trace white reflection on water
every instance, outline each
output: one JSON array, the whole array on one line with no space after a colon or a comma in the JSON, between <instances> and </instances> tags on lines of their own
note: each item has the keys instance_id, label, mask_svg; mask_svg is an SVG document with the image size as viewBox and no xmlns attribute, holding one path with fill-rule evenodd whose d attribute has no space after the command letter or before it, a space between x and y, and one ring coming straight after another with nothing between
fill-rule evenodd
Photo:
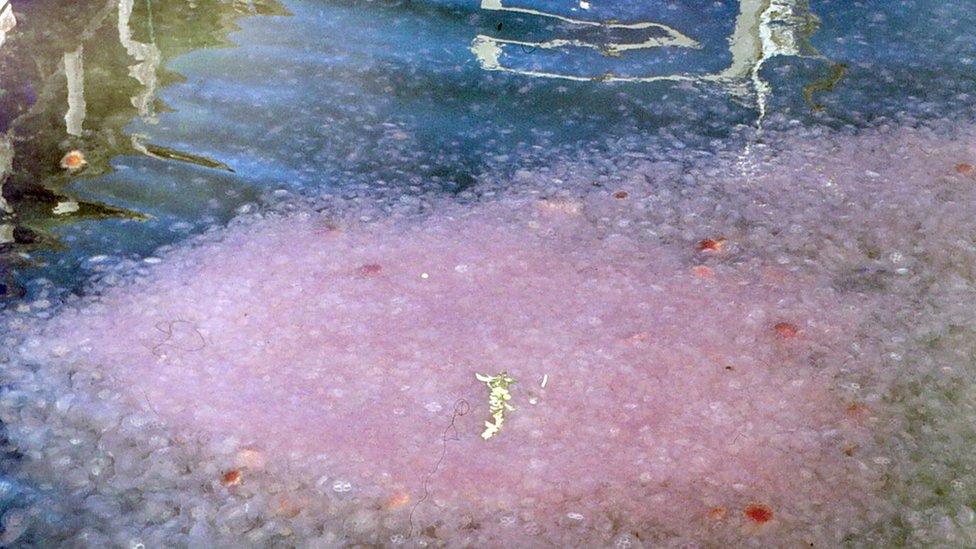
<instances>
[{"instance_id":1,"label":"white reflection on water","mask_svg":"<svg viewBox=\"0 0 976 549\"><path fill-rule=\"evenodd\" d=\"M0 0L0 48L5 41L7 33L11 31L16 25L16 19L13 12L12 4L6 0Z\"/></svg>"},{"instance_id":2,"label":"white reflection on water","mask_svg":"<svg viewBox=\"0 0 976 549\"><path fill-rule=\"evenodd\" d=\"M654 22L623 23L615 22L600 22L577 19L525 8L508 7L502 6L502 0L482 0L481 8L486 10L505 11L552 18L567 23L575 25L598 27L616 29L630 29L637 30L652 29L663 32L665 36L652 38L643 43L637 44L613 44L607 45L621 48L615 51L623 51L627 49L638 49L650 47L672 46L685 47L700 47L696 41L669 26Z\"/></svg>"},{"instance_id":3,"label":"white reflection on water","mask_svg":"<svg viewBox=\"0 0 976 549\"><path fill-rule=\"evenodd\" d=\"M0 134L0 215L13 213L3 196L3 185L12 168L13 151L11 131ZM4 0L0 0L0 47L2 47L7 35L16 25L16 21L11 4ZM12 234L13 226L8 224L0 225L0 244L11 242L13 238Z\"/></svg>"},{"instance_id":4,"label":"white reflection on water","mask_svg":"<svg viewBox=\"0 0 976 549\"><path fill-rule=\"evenodd\" d=\"M119 40L125 49L128 55L138 62L128 67L130 76L139 82L142 86L142 91L131 98L131 103L137 110L141 119L148 124L158 124L158 119L155 115L154 104L158 86L158 69L161 62L161 52L155 44L155 39L152 22L151 3L148 12L151 43L145 43L134 40L130 23L134 4L134 0L118 0L118 30ZM149 157L159 158L149 151L144 142L148 137L143 134L138 133L130 135L131 146L137 151Z\"/></svg>"},{"instance_id":5,"label":"white reflection on water","mask_svg":"<svg viewBox=\"0 0 976 549\"><path fill-rule=\"evenodd\" d=\"M129 66L129 74L143 86L143 91L131 99L133 106L137 108L140 116L147 123L157 123L153 107L158 86L157 71L161 61L161 52L155 44L155 39L152 24L151 4L147 4L149 8L150 35L151 43L143 43L134 40L130 24L134 0L118 0L118 28L119 40L129 55L138 62Z\"/></svg>"},{"instance_id":6,"label":"white reflection on water","mask_svg":"<svg viewBox=\"0 0 976 549\"><path fill-rule=\"evenodd\" d=\"M666 47L685 48L701 48L699 42L675 29L661 23L645 22L627 24L579 20L535 10L502 6L502 0L482 0L481 9L512 12L553 18L572 25L635 29L652 29L664 33L639 43L595 43L572 39L557 39L539 42L521 41L497 38L481 34L474 38L471 48L483 69L513 73L525 76L580 81L627 82L683 81L707 83L720 86L735 98L752 106L759 111L759 124L765 116L771 88L761 77L760 72L766 60L780 55L822 58L822 56L806 44L809 37L817 28L818 20L811 12L806 0L741 0L733 32L729 39L731 63L727 68L716 73L699 74L681 73L647 76L628 76L609 73L597 76L585 76L567 73L520 69L506 66L502 60L506 46L513 45L546 49L585 48L595 49L606 55L616 55L628 51Z\"/></svg>"},{"instance_id":7,"label":"white reflection on water","mask_svg":"<svg viewBox=\"0 0 976 549\"><path fill-rule=\"evenodd\" d=\"M67 86L67 96L68 108L64 117L67 134L78 137L82 135L84 121L86 117L86 103L84 93L83 45L79 45L74 51L64 52L63 60Z\"/></svg>"},{"instance_id":8,"label":"white reflection on water","mask_svg":"<svg viewBox=\"0 0 976 549\"><path fill-rule=\"evenodd\" d=\"M12 170L12 165L14 153L12 142L12 132L9 131L5 133L0 133L0 218L13 212L3 196L3 184ZM9 227L6 225L0 225L0 244L12 241L12 232L10 233L10 239L5 239L4 234L6 234L4 227ZM12 231L12 225L11 225L9 230Z\"/></svg>"}]
</instances>

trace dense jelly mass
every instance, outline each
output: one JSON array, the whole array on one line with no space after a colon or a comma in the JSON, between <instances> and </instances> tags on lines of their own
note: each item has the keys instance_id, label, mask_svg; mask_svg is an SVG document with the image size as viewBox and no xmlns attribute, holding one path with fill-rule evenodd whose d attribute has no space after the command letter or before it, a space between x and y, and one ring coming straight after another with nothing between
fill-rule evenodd
<instances>
[{"instance_id":1,"label":"dense jelly mass","mask_svg":"<svg viewBox=\"0 0 976 549\"><path fill-rule=\"evenodd\" d=\"M911 129L857 137L787 137L785 148L694 166L636 161L615 177L602 176L599 158L516 176L520 189L498 192L486 181L481 196L429 203L420 215L405 201L375 220L371 203L242 219L228 229L166 254L163 261L64 310L42 325L13 321L27 335L16 363L20 387L3 397L41 420L21 419L11 436L25 451L50 453L46 467L61 471L64 488L113 528L166 543L420 543L455 546L728 544L759 546L889 540L900 536L901 501L919 490L906 478L926 461L911 450L924 438L891 436L911 427L912 384L921 379L951 379L953 359L970 344L945 347L939 338L972 314L959 284L972 277L972 243L958 238L976 201L975 182L954 167L973 152L960 140ZM492 417L484 377L504 373L514 379L502 427L487 440L480 435ZM913 535L961 540L973 530L951 520ZM129 519L98 508L121 494L131 497ZM96 441L97 456L80 456L71 438ZM53 387L61 396L49 403L40 387ZM923 359L914 354L920 340L931 341ZM89 463L108 455L95 474ZM959 446L943 450L963 460Z\"/></svg>"},{"instance_id":2,"label":"dense jelly mass","mask_svg":"<svg viewBox=\"0 0 976 549\"><path fill-rule=\"evenodd\" d=\"M812 352L831 353L852 317L842 313L838 297L786 274L783 281L733 268L721 269L709 280L699 280L677 250L617 235L600 238L582 216L507 201L470 210L442 208L435 220L330 229L314 216L258 224L225 236L219 246L197 249L156 269L156 280L137 294L110 291L95 305L56 321L70 329L72 345L49 340L42 345L72 361L101 366L138 405L145 404L171 427L237 440L279 462L302 463L311 482L326 473L351 482L353 490L378 497L403 491L418 499L459 398L470 404L470 413L453 420L458 434L431 478L432 502L454 509L524 512L544 523L574 511L593 521L615 512L624 520L651 520L679 530L703 526L705 510L714 505L740 506L757 499L781 509L785 532L809 519L809 508L842 487L842 448L859 440L843 415L849 397L830 391L836 365L815 364ZM477 436L489 415L486 391L474 373L504 371L516 379L504 428L488 442ZM774 326L783 317L805 325L803 340L780 342ZM434 512L423 506L418 519Z\"/></svg>"}]
</instances>

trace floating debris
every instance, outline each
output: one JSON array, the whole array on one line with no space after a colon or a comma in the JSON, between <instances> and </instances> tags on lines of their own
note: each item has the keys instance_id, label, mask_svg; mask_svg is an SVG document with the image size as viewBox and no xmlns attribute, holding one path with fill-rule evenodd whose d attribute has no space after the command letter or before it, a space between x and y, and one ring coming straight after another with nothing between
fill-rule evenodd
<instances>
[{"instance_id":1,"label":"floating debris","mask_svg":"<svg viewBox=\"0 0 976 549\"><path fill-rule=\"evenodd\" d=\"M52 213L56 215L61 215L79 212L80 206L78 202L71 200L67 201L62 201L58 202L56 206L52 209Z\"/></svg>"},{"instance_id":2,"label":"floating debris","mask_svg":"<svg viewBox=\"0 0 976 549\"><path fill-rule=\"evenodd\" d=\"M956 173L962 175L967 176L971 176L976 174L976 167L972 164L963 162L956 165L955 169Z\"/></svg>"},{"instance_id":3,"label":"floating debris","mask_svg":"<svg viewBox=\"0 0 976 549\"><path fill-rule=\"evenodd\" d=\"M493 421L485 421L485 431L481 434L483 439L488 440L500 430L504 422L504 411L514 411L514 407L507 403L512 397L507 387L517 382L512 378L503 372L493 376L488 376L476 373L476 378L487 385L490 391L489 398L489 408Z\"/></svg>"},{"instance_id":4,"label":"floating debris","mask_svg":"<svg viewBox=\"0 0 976 549\"><path fill-rule=\"evenodd\" d=\"M824 104L815 101L814 96L816 93L833 91L837 85L843 78L846 73L848 68L846 64L842 63L835 63L829 69L825 76L812 82L804 87L802 91L804 100L813 111L821 111L825 108Z\"/></svg>"},{"instance_id":5,"label":"floating debris","mask_svg":"<svg viewBox=\"0 0 976 549\"><path fill-rule=\"evenodd\" d=\"M188 153L169 148L147 143L141 147L144 153L150 156L166 160L171 160L196 165L201 167L226 171L231 172L235 171L225 163L202 156Z\"/></svg>"}]
</instances>

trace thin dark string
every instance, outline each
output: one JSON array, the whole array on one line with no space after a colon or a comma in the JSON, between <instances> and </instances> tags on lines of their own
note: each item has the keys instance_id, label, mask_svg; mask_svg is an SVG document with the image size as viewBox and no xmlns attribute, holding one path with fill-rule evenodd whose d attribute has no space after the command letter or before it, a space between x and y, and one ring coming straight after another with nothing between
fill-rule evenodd
<instances>
[{"instance_id":1,"label":"thin dark string","mask_svg":"<svg viewBox=\"0 0 976 549\"><path fill-rule=\"evenodd\" d=\"M470 411L470 405L467 400L462 398L457 400L454 405L454 410L450 423L442 434L442 447L440 456L433 467L425 476L423 483L423 495L414 505L411 510L409 517L409 526L408 537L413 534L413 517L418 507L430 497L430 482L433 476L437 472L446 456L447 444L449 440L459 440L459 434L456 427L456 422L458 418L466 414Z\"/></svg>"},{"instance_id":2,"label":"thin dark string","mask_svg":"<svg viewBox=\"0 0 976 549\"><path fill-rule=\"evenodd\" d=\"M192 322L180 319L169 321L162 321L155 324L155 329L166 336L163 340L155 345L151 350L152 354L157 357L160 357L159 350L163 347L168 345L186 352L192 352L199 351L206 347L207 343L206 339L200 331ZM170 343L174 336L174 327L178 324L188 324L200 339L200 346L192 348L181 348L173 343Z\"/></svg>"}]
</instances>

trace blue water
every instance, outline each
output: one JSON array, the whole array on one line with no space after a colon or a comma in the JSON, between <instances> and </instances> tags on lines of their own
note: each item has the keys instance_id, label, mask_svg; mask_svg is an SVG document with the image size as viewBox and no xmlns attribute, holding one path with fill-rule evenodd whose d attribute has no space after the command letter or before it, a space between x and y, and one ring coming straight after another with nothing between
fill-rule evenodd
<instances>
[{"instance_id":1,"label":"blue water","mask_svg":"<svg viewBox=\"0 0 976 549\"><path fill-rule=\"evenodd\" d=\"M756 76L768 89L760 107L756 81L749 77L723 83L706 80L734 64L730 47L743 6L736 2L593 2L588 11L575 2L507 1L504 6L545 12L553 16L483 9L475 1L333 2L295 0L283 2L290 16L249 16L231 36L233 47L197 50L170 61L165 68L184 79L161 90L158 121L133 120L125 131L144 135L149 142L224 162L234 173L133 154L112 158L113 173L77 180L67 188L75 195L148 214L150 221L102 220L63 225L55 232L66 247L34 254L47 263L20 271L23 283L41 276L60 288L77 289L93 271L92 255L139 260L160 246L227 221L243 205L332 192L367 193L372 189L463 191L482 179L505 179L516 171L606 149L663 158L680 149L712 154L716 148L763 139L768 133L793 127L860 128L895 121L911 124L972 114L976 99L976 40L971 39L976 18L970 2L832 0L776 3L792 10L791 22L773 22L769 27L796 42L790 52L764 58ZM661 29L635 30L568 22L551 16L589 21L651 22L674 29L697 42L697 47L644 48L609 56L599 46L634 43L662 34ZM471 48L478 35L507 42L499 59L503 70L487 70ZM682 81L632 82L581 80L609 74L619 79L685 75ZM596 46L525 46L558 39L575 40ZM831 86L815 87L840 69L842 76ZM805 99L804 88L813 85L814 92Z\"/></svg>"}]
</instances>

